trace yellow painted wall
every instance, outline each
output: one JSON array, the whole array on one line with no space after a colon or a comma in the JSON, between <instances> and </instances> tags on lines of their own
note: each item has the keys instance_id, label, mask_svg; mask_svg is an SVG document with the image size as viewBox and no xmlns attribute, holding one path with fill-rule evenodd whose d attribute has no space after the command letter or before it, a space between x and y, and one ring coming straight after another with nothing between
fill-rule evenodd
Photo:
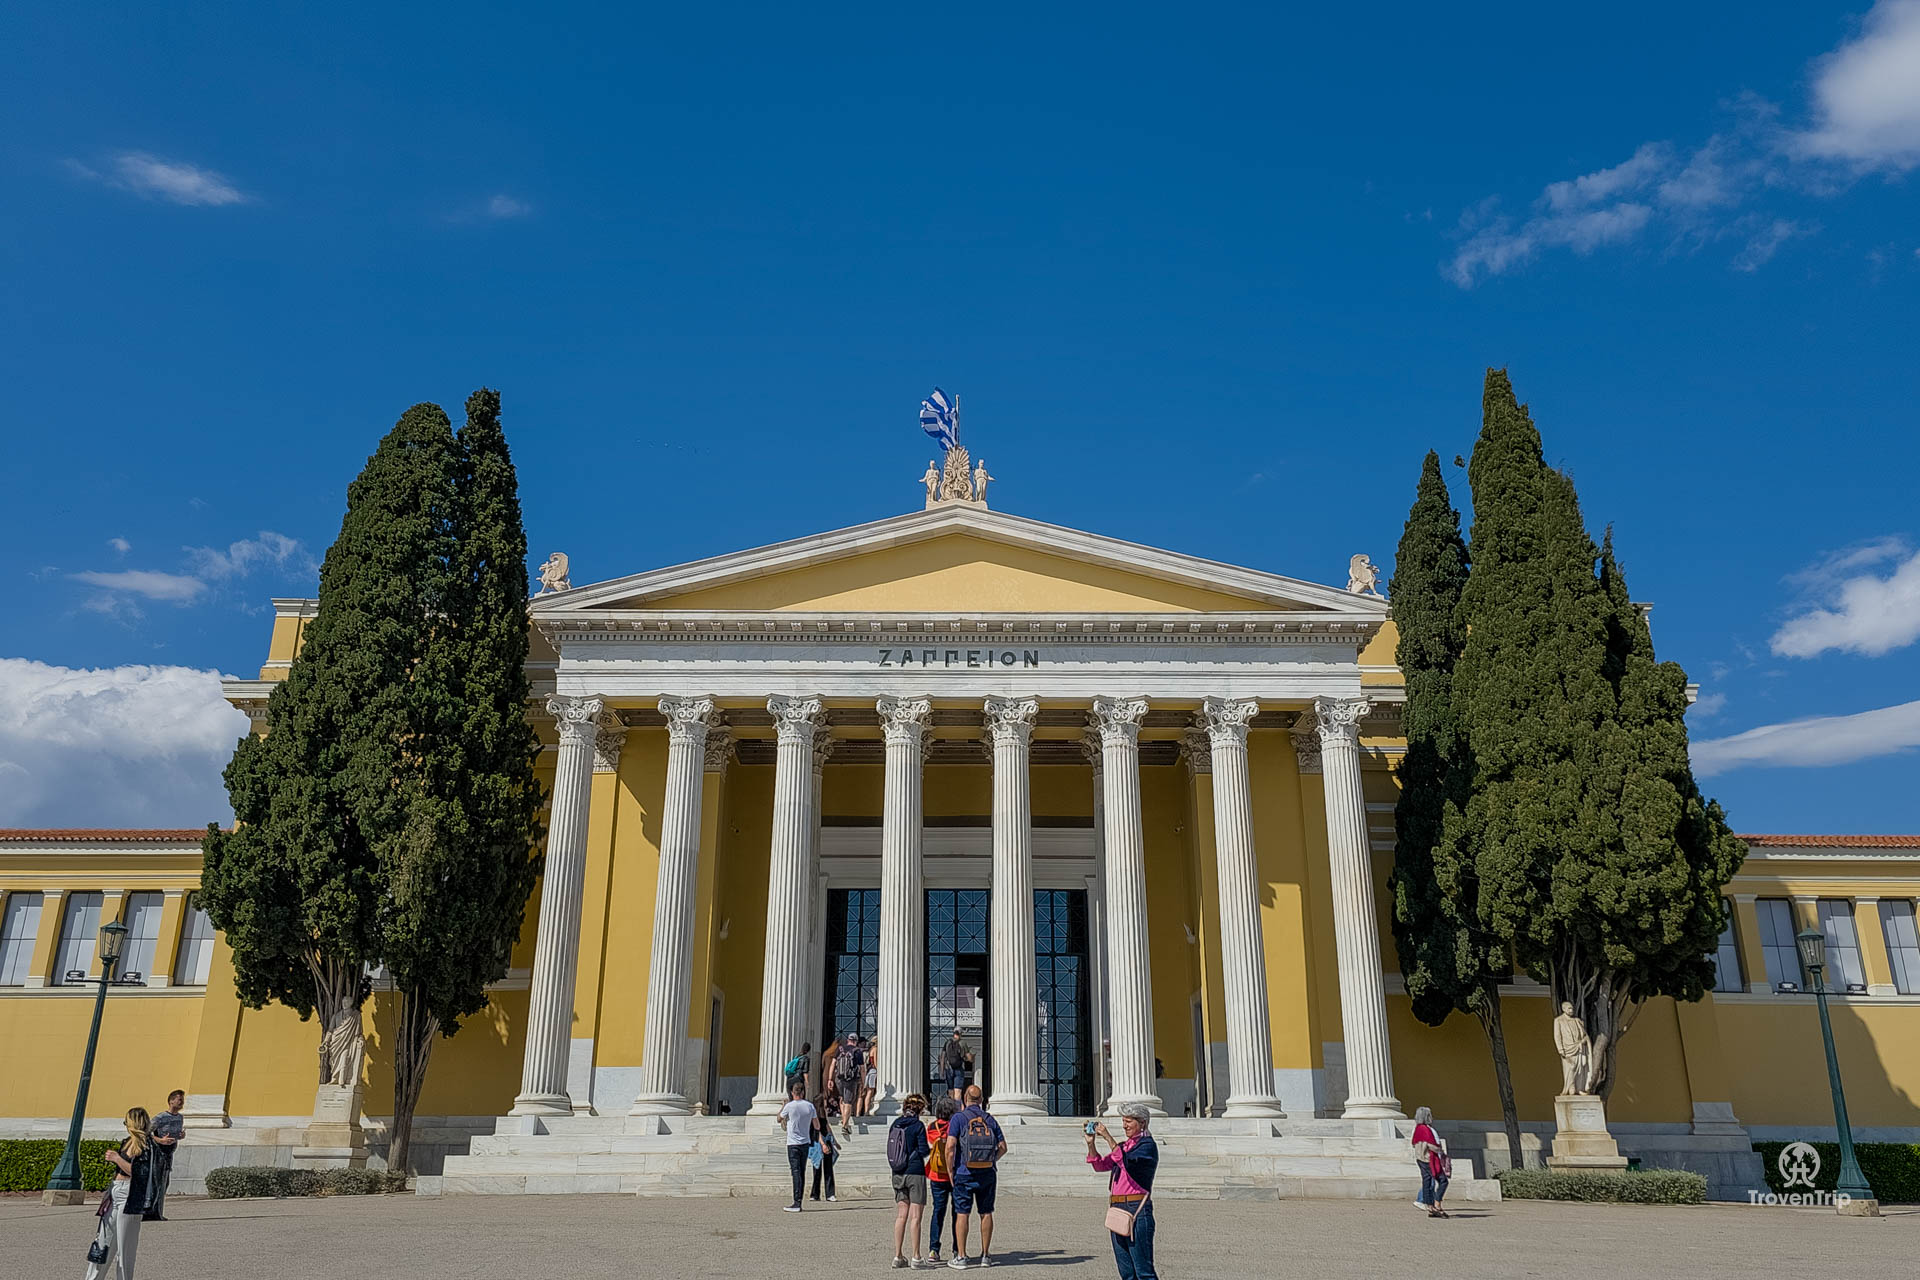
<instances>
[{"instance_id":1,"label":"yellow painted wall","mask_svg":"<svg viewBox=\"0 0 1920 1280\"><path fill-rule=\"evenodd\" d=\"M1266 955L1273 1066L1288 1069L1310 1069L1322 1066L1320 1044L1327 1037L1313 984L1314 957L1323 945L1330 946L1331 933L1317 936L1308 881L1309 846L1295 753L1289 732L1257 728L1249 734L1249 761L1263 945Z\"/></svg>"},{"instance_id":2,"label":"yellow painted wall","mask_svg":"<svg viewBox=\"0 0 1920 1280\"><path fill-rule=\"evenodd\" d=\"M163 1108L168 1090L186 1085L191 1067L202 1002L196 993L147 993L111 991L103 1014L101 1036L87 1109L89 1117L120 1117L134 1104L155 1112ZM71 1115L98 984L68 991L0 996L0 1116L57 1117Z\"/></svg>"},{"instance_id":3,"label":"yellow painted wall","mask_svg":"<svg viewBox=\"0 0 1920 1280\"><path fill-rule=\"evenodd\" d=\"M714 983L724 995L724 1023L719 1054L720 1076L755 1076L758 1069L758 1045L771 836L774 767L768 766L732 766L726 794L726 858L717 870L717 911L728 936L716 940Z\"/></svg>"},{"instance_id":4,"label":"yellow painted wall","mask_svg":"<svg viewBox=\"0 0 1920 1280\"><path fill-rule=\"evenodd\" d=\"M1193 1080L1195 1065L1191 1004L1198 988L1191 945L1186 941L1186 927L1194 922L1195 913L1188 886L1190 858L1184 831L1188 807L1185 769L1179 766L1140 769L1141 806L1147 883L1148 937L1152 991L1155 1054L1169 1079Z\"/></svg>"},{"instance_id":5,"label":"yellow painted wall","mask_svg":"<svg viewBox=\"0 0 1920 1280\"><path fill-rule=\"evenodd\" d=\"M660 819L664 804L667 737L665 729L630 730L620 759L618 805L614 835L616 846L612 864L606 951L602 958L604 979L596 1057L597 1066L638 1066L641 1062L659 861Z\"/></svg>"},{"instance_id":6,"label":"yellow painted wall","mask_svg":"<svg viewBox=\"0 0 1920 1280\"><path fill-rule=\"evenodd\" d=\"M1815 1007L1810 998L1802 997L1772 1003L1716 1002L1722 1045L1733 1072L1735 1112L1748 1125L1832 1124L1826 1067ZM1920 1126L1920 1008L1910 1004L1875 1006L1871 998L1831 999L1830 1013L1851 1122L1855 1125Z\"/></svg>"},{"instance_id":7,"label":"yellow painted wall","mask_svg":"<svg viewBox=\"0 0 1920 1280\"><path fill-rule=\"evenodd\" d=\"M967 535L951 535L745 581L646 601L647 608L905 612L1002 611L1173 612L1270 610L1272 604L1076 561Z\"/></svg>"}]
</instances>

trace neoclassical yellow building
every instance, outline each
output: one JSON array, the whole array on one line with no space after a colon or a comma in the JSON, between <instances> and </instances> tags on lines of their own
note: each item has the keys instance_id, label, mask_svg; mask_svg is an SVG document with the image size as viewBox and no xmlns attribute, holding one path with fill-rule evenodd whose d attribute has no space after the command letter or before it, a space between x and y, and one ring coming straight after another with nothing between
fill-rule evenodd
<instances>
[{"instance_id":1,"label":"neoclassical yellow building","mask_svg":"<svg viewBox=\"0 0 1920 1280\"><path fill-rule=\"evenodd\" d=\"M543 1179L500 1164L501 1185L480 1187L487 1161L521 1157L554 1135L695 1134L777 1108L788 1058L851 1031L879 1040L881 1110L932 1084L937 1049L958 1029L998 1113L1033 1129L1133 1099L1165 1111L1174 1132L1395 1140L1414 1105L1431 1105L1458 1153L1507 1160L1487 1051L1476 1022L1415 1023L1398 977L1387 918L1402 688L1388 603L1370 596L1045 524L967 501L930 499L926 511L535 597L532 673L552 800L545 876L508 974L486 1011L435 1052L415 1147L430 1171L459 1154L463 1189L614 1190L648 1183ZM134 985L109 998L103 1053L89 1110L102 1120L185 1087L195 1174L217 1163L288 1158L314 1108L317 1027L280 1008L241 1009L224 948L192 901L200 862L196 832L1 832L0 1136L63 1131L90 1007L91 938L101 920L126 920ZM1811 998L1774 989L1800 979L1790 933L1819 923L1834 955L1835 1025L1857 1130L1864 1137L1920 1137L1920 838L1751 837L1715 995L1693 1006L1654 1001L1625 1042L1609 1117L1624 1154L1707 1172L1722 1195L1757 1183L1752 1138L1830 1136L1832 1119ZM1530 1138L1549 1134L1558 1075L1544 990L1521 977L1505 990L1516 1083ZM260 679L229 681L228 695L263 727L267 692L288 671L313 602L280 599ZM383 1046L391 1007L375 982L364 1098L376 1160L391 1087Z\"/></svg>"}]
</instances>

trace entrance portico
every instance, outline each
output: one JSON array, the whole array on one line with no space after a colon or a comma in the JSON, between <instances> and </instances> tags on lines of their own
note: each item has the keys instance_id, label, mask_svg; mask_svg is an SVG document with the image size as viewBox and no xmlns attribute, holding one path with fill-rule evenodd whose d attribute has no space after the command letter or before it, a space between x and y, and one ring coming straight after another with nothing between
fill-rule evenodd
<instances>
[{"instance_id":1,"label":"entrance portico","mask_svg":"<svg viewBox=\"0 0 1920 1280\"><path fill-rule=\"evenodd\" d=\"M709 996L692 990L695 886L718 850L702 846L703 783L734 760L773 767L753 1114L779 1109L787 1060L823 1029L820 980L825 892L876 862L880 928L875 1012L883 1105L927 1086L927 889L935 865L923 801L928 775L953 762L991 769L983 888L990 894L988 1082L1001 1115L1043 1114L1035 889L1069 887L1088 895L1092 1083L1081 1095L1106 1107L1133 1100L1161 1108L1155 1048L1155 965L1186 962L1149 944L1150 853L1142 821L1141 769L1181 759L1211 777L1209 877L1217 877L1229 1116L1279 1116L1248 731L1285 729L1316 748L1324 799L1349 1117L1396 1117L1358 735L1368 703L1357 654L1385 619L1382 603L1338 590L1145 548L973 507L953 506L536 599L532 619L556 652L550 709L561 729L518 1114L566 1114L582 1101L568 1094L568 1026L579 939L580 894L567 890L586 858L594 757L609 733L664 727L669 735L636 1115L689 1111L687 1023ZM1074 767L1093 820L1074 833L1081 850L1068 887L1033 816L1034 771ZM823 814L823 778L862 765L884 771L876 848ZM994 590L973 588L940 552L956 539L1005 561ZM1050 570L1077 579L1050 610L1003 584ZM921 571L884 581L918 547ZM730 1008L733 1035L750 1024Z\"/></svg>"}]
</instances>

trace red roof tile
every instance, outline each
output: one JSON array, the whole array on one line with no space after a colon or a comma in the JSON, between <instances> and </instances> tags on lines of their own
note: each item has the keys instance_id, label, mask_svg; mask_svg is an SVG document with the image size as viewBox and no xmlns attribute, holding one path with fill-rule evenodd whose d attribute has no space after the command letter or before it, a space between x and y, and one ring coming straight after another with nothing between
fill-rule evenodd
<instances>
[{"instance_id":1,"label":"red roof tile","mask_svg":"<svg viewBox=\"0 0 1920 1280\"><path fill-rule=\"evenodd\" d=\"M1920 835L1745 834L1738 837L1751 845L1778 847L1861 848L1920 848Z\"/></svg>"},{"instance_id":2,"label":"red roof tile","mask_svg":"<svg viewBox=\"0 0 1920 1280\"><path fill-rule=\"evenodd\" d=\"M183 829L0 829L0 842L8 843L107 842L199 842L204 836L205 828Z\"/></svg>"}]
</instances>

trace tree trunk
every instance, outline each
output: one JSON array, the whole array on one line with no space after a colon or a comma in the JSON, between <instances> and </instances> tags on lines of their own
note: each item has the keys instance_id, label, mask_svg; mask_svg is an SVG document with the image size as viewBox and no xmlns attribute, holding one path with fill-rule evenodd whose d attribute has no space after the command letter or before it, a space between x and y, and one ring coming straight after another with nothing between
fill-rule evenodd
<instances>
[{"instance_id":1,"label":"tree trunk","mask_svg":"<svg viewBox=\"0 0 1920 1280\"><path fill-rule=\"evenodd\" d=\"M1497 978L1486 981L1482 1002L1476 1011L1489 1042L1501 1107L1504 1127L1509 1145L1511 1168L1518 1169L1525 1167L1517 1109L1504 1030L1502 1004Z\"/></svg>"},{"instance_id":2,"label":"tree trunk","mask_svg":"<svg viewBox=\"0 0 1920 1280\"><path fill-rule=\"evenodd\" d=\"M403 1174L409 1172L412 1121L424 1083L432 1049L440 1028L439 1019L429 1012L425 999L413 992L399 992L397 1004L393 1062L394 1078L394 1106L387 1161L389 1172Z\"/></svg>"}]
</instances>

